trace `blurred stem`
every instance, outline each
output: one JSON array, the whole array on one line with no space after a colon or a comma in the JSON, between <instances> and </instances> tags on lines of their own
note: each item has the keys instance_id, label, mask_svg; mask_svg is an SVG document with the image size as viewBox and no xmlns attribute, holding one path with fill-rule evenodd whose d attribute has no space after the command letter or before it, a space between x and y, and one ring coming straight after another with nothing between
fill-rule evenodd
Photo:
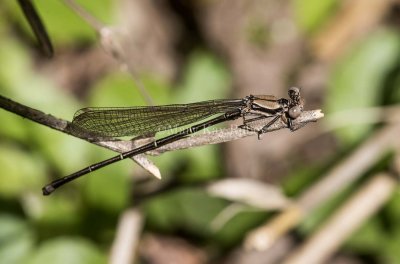
<instances>
[{"instance_id":1,"label":"blurred stem","mask_svg":"<svg viewBox=\"0 0 400 264\"><path fill-rule=\"evenodd\" d=\"M386 126L372 136L349 156L330 171L320 180L306 190L297 200L293 202L293 206L279 214L263 226L259 228L246 238L245 243L246 247L261 250L266 250L283 235L302 221L304 217L310 214L313 210L332 197L344 188L355 181L379 159L387 152L399 147L399 143L397 139L400 132L400 124ZM280 221L280 219L285 219L285 221ZM258 229L259 234L255 234Z\"/></svg>"},{"instance_id":2,"label":"blurred stem","mask_svg":"<svg viewBox=\"0 0 400 264\"><path fill-rule=\"evenodd\" d=\"M356 230L370 217L385 204L395 189L398 183L393 175L385 173L381 173L376 175L361 187L359 191L355 194L339 209L333 215L317 232L286 259L285 264L318 263L327 263L329 259L348 238Z\"/></svg>"},{"instance_id":3,"label":"blurred stem","mask_svg":"<svg viewBox=\"0 0 400 264\"><path fill-rule=\"evenodd\" d=\"M342 111L333 113L329 115L324 119L323 124L324 132L330 132L330 131L344 127L357 125L368 124L375 124L384 122L391 123L398 123L400 120L400 106L396 105L391 106L381 107L373 107L353 109L344 110Z\"/></svg>"},{"instance_id":4,"label":"blurred stem","mask_svg":"<svg viewBox=\"0 0 400 264\"><path fill-rule=\"evenodd\" d=\"M84 20L93 28L98 32L105 26L97 19L79 5L73 0L63 0L66 5L70 8Z\"/></svg>"},{"instance_id":5,"label":"blurred stem","mask_svg":"<svg viewBox=\"0 0 400 264\"><path fill-rule=\"evenodd\" d=\"M30 26L36 37L43 52L48 58L52 57L54 52L52 44L45 27L31 0L17 0Z\"/></svg>"},{"instance_id":6,"label":"blurred stem","mask_svg":"<svg viewBox=\"0 0 400 264\"><path fill-rule=\"evenodd\" d=\"M138 252L138 247L143 227L143 216L138 208L132 208L127 210L122 214L117 227L116 235L113 242L111 249L109 260L109 264L127 264L134 263L136 259L135 253Z\"/></svg>"}]
</instances>

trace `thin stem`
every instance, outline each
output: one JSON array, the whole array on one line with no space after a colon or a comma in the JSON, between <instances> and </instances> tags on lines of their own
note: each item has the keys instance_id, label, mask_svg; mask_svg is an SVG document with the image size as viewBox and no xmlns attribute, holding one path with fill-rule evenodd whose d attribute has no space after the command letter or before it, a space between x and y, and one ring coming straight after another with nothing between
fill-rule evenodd
<instances>
[{"instance_id":1,"label":"thin stem","mask_svg":"<svg viewBox=\"0 0 400 264\"><path fill-rule=\"evenodd\" d=\"M131 62L126 59L125 53L117 36L112 28L105 25L99 20L93 16L73 0L63 0L66 5L70 8L93 28L97 32L101 39L100 43L106 52L112 56L121 66L121 68L128 72L132 78L143 98L149 106L154 104L142 81L137 75Z\"/></svg>"}]
</instances>

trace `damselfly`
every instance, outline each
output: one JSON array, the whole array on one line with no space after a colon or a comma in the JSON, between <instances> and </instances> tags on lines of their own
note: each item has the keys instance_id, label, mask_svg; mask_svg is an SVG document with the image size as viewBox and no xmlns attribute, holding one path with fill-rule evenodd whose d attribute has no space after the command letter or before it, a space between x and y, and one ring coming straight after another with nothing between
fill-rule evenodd
<instances>
[{"instance_id":1,"label":"damselfly","mask_svg":"<svg viewBox=\"0 0 400 264\"><path fill-rule=\"evenodd\" d=\"M106 160L96 163L72 174L56 180L45 186L42 190L44 195L48 195L61 186L75 179L98 169L127 158L153 150L165 145L184 138L189 135L216 124L242 117L244 123L240 127L247 130L256 131L259 135L265 133L267 128L281 118L287 123L289 129L294 130L292 123L301 113L303 109L303 100L300 94L300 88L293 87L288 90L289 99L279 98L272 95L253 95L247 96L242 99L233 99L212 100L194 103L157 106L149 106L118 108L85 108L77 111L72 121L69 125L69 129L76 134L84 134L96 137L118 137L138 135L150 135L173 128L188 125L218 115L206 121L201 122L181 131L159 139ZM261 129L252 128L252 122L266 118L272 119Z\"/></svg>"}]
</instances>

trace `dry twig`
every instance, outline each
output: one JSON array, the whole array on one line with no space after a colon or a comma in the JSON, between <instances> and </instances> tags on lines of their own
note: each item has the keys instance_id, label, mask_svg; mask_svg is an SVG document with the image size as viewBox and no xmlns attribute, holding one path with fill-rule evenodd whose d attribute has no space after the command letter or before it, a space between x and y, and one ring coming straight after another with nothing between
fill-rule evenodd
<instances>
[{"instance_id":1,"label":"dry twig","mask_svg":"<svg viewBox=\"0 0 400 264\"><path fill-rule=\"evenodd\" d=\"M76 135L71 133L68 128L69 121L57 118L51 115L46 114L40 111L15 102L0 95L0 107L8 111L16 114L35 122L48 127L70 135L76 137L83 139L89 142L115 151L121 153L132 149L138 146L137 141L122 141L117 139L93 141L89 135ZM238 128L233 129L227 129L214 131L208 134L207 133L185 138L167 145L159 150L148 153L155 155L168 151L205 145L225 142L249 136L255 135L257 132L251 132ZM293 125L298 129L310 122L314 122L323 117L323 115L319 109L312 111L305 111L297 119L293 121ZM130 158L142 167L156 177L161 178L160 172L156 166L143 155L137 155ZM267 132L283 129L287 129L287 123L280 121L267 128ZM255 127L259 126L263 127L271 120L265 119L259 121Z\"/></svg>"},{"instance_id":2,"label":"dry twig","mask_svg":"<svg viewBox=\"0 0 400 264\"><path fill-rule=\"evenodd\" d=\"M315 234L298 249L288 257L284 263L288 264L315 263L326 263L332 255L346 240L352 233L356 230L380 208L381 208L390 197L398 183L393 175L385 173L381 173L376 175L361 187L359 191L355 194L339 209L333 215Z\"/></svg>"},{"instance_id":3,"label":"dry twig","mask_svg":"<svg viewBox=\"0 0 400 264\"><path fill-rule=\"evenodd\" d=\"M78 137L96 145L107 148L120 153L125 152L134 147L137 147L134 142L130 141L119 141L116 139L113 141L94 141L84 135L73 135L67 128L69 121L64 120L42 112L40 111L21 104L0 95L0 107L8 111L28 119L32 121L56 130L70 135L76 137ZM139 165L157 178L161 178L160 172L156 166L143 155L138 155L131 158Z\"/></svg>"}]
</instances>

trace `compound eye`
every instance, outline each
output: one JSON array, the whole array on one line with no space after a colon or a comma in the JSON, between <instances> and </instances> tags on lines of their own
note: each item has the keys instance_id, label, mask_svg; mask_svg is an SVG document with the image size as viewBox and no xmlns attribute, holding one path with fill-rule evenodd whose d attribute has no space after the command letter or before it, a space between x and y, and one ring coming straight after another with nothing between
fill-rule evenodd
<instances>
[{"instance_id":1,"label":"compound eye","mask_svg":"<svg viewBox=\"0 0 400 264\"><path fill-rule=\"evenodd\" d=\"M300 88L296 87L291 87L288 92L290 97L292 98L294 96L299 96L300 92Z\"/></svg>"},{"instance_id":2,"label":"compound eye","mask_svg":"<svg viewBox=\"0 0 400 264\"><path fill-rule=\"evenodd\" d=\"M288 113L290 118L295 119L300 116L301 112L302 112L302 108L299 106L295 106L291 108L290 108Z\"/></svg>"}]
</instances>

